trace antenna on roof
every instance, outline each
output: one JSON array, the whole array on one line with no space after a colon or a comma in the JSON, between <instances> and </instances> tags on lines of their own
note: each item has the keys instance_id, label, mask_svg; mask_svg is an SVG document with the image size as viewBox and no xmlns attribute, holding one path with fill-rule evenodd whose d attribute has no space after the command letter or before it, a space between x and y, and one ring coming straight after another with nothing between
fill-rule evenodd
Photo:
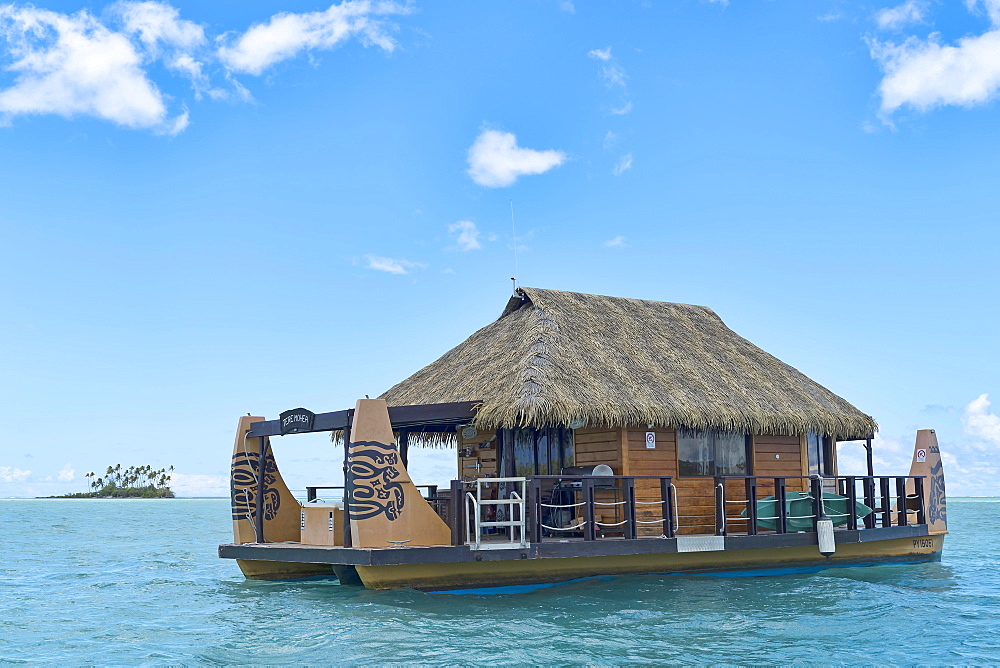
<instances>
[{"instance_id":1,"label":"antenna on roof","mask_svg":"<svg viewBox=\"0 0 1000 668\"><path fill-rule=\"evenodd\" d=\"M511 277L512 285L512 292L514 296L519 296L517 292L518 261L517 254L517 242L515 225L513 203L512 198L510 201L511 218L513 242L513 248L515 267L514 276Z\"/></svg>"}]
</instances>

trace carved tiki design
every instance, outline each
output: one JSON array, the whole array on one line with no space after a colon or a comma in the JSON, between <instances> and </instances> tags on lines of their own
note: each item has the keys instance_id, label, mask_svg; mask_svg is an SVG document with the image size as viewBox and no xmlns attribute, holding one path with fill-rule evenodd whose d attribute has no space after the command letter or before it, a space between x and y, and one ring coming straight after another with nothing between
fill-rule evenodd
<instances>
[{"instance_id":1,"label":"carved tiki design","mask_svg":"<svg viewBox=\"0 0 1000 668\"><path fill-rule=\"evenodd\" d=\"M928 519L929 523L933 524L939 521L947 523L947 519L945 485L942 462L938 461L934 467L930 470L930 491L929 496Z\"/></svg>"},{"instance_id":2,"label":"carved tiki design","mask_svg":"<svg viewBox=\"0 0 1000 668\"><path fill-rule=\"evenodd\" d=\"M350 519L355 520L364 520L384 514L388 520L393 521L397 519L404 506L404 494L402 486L396 479L400 475L398 467L399 459L395 444L388 445L374 441L356 441L351 443L349 458L349 469L351 489L350 504Z\"/></svg>"},{"instance_id":3,"label":"carved tiki design","mask_svg":"<svg viewBox=\"0 0 1000 668\"><path fill-rule=\"evenodd\" d=\"M233 456L231 468L231 508L233 520L248 519L252 522L256 522L256 499L258 488L259 452L239 452ZM266 449L263 475L264 487L264 500L263 507L265 520L273 520L277 515L280 504L280 493L274 486L277 480L277 467L270 445Z\"/></svg>"}]
</instances>

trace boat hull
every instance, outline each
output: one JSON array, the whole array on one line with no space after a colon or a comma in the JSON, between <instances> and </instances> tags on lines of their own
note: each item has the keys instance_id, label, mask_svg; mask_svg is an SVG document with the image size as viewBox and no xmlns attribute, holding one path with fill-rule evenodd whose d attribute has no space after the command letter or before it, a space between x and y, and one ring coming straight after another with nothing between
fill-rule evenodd
<instances>
[{"instance_id":1,"label":"boat hull","mask_svg":"<svg viewBox=\"0 0 1000 668\"><path fill-rule=\"evenodd\" d=\"M943 548L943 535L917 537L838 545L836 555L824 558L813 545L771 548L673 553L632 554L612 556L557 558L516 560L357 566L357 573L366 588L373 589L409 588L430 591L546 584L604 575L647 574L722 573L736 571L762 571L803 567L819 567L881 563L931 561L939 559Z\"/></svg>"}]
</instances>

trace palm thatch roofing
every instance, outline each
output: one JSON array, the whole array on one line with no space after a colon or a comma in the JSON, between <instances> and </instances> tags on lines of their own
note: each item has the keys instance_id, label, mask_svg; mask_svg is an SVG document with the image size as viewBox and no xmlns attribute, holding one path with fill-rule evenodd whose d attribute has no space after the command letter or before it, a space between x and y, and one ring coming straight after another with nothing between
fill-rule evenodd
<instances>
[{"instance_id":1,"label":"palm thatch roofing","mask_svg":"<svg viewBox=\"0 0 1000 668\"><path fill-rule=\"evenodd\" d=\"M390 405L399 405L481 400L474 425L480 429L570 424L576 421L611 427L644 425L729 430L747 433L795 435L810 431L844 437L861 437L878 429L872 417L730 330L708 307L521 287L495 322L481 329L438 359L382 394Z\"/></svg>"}]
</instances>

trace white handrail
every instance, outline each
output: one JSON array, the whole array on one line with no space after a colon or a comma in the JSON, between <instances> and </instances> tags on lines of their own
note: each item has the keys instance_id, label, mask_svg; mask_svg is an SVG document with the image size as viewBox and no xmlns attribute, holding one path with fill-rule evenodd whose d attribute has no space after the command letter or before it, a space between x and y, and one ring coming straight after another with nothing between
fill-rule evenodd
<instances>
[{"instance_id":1,"label":"white handrail","mask_svg":"<svg viewBox=\"0 0 1000 668\"><path fill-rule=\"evenodd\" d=\"M671 493L674 518L673 526L675 533L679 528L679 516L678 512L677 491L676 487L671 481L670 486Z\"/></svg>"},{"instance_id":2,"label":"white handrail","mask_svg":"<svg viewBox=\"0 0 1000 668\"><path fill-rule=\"evenodd\" d=\"M466 496L471 505L470 522L466 524L470 534L474 531L474 535L468 535L466 542L476 549L526 548L529 544L527 540L525 503L527 478L521 477L510 478L484 478L476 480L476 493L467 492ZM483 490L494 483L510 483L521 484L520 494L516 488L511 491L508 498L483 499ZM501 527L510 528L510 542L483 544L482 539L482 528L499 528ZM510 508L509 521L483 521L482 514L484 506L504 506Z\"/></svg>"}]
</instances>

